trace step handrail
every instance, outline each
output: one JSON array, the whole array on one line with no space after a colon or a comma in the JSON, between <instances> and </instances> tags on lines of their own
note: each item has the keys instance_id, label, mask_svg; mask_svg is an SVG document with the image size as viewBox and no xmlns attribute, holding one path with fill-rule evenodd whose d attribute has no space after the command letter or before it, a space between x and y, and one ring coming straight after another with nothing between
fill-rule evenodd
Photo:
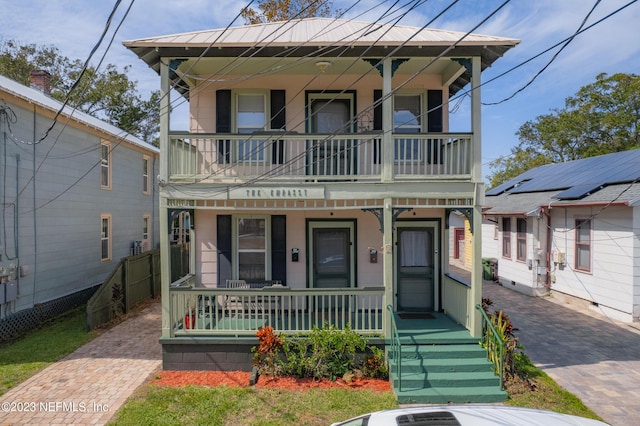
<instances>
[{"instance_id":1,"label":"step handrail","mask_svg":"<svg viewBox=\"0 0 640 426\"><path fill-rule=\"evenodd\" d=\"M494 365L500 378L500 388L504 391L504 365L505 361L504 346L504 342L501 335L498 334L481 304L477 304L476 307L481 313L483 320L483 331L482 342L488 353L488 358ZM496 346L498 350L496 355Z\"/></svg>"},{"instance_id":2,"label":"step handrail","mask_svg":"<svg viewBox=\"0 0 640 426\"><path fill-rule=\"evenodd\" d=\"M402 392L402 356L401 343L393 309L392 305L387 305L387 309L390 314L390 322L392 335L391 338L391 352L393 357L396 361L396 366L398 381L398 390Z\"/></svg>"}]
</instances>

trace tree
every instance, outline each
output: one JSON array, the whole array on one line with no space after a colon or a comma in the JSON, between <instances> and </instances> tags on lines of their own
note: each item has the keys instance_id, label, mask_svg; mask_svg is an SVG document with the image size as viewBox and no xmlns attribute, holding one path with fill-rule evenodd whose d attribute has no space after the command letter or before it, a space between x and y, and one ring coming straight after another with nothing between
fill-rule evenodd
<instances>
[{"instance_id":1,"label":"tree","mask_svg":"<svg viewBox=\"0 0 640 426\"><path fill-rule=\"evenodd\" d=\"M604 73L597 75L595 82L581 88L575 96L567 98L563 109L555 110L550 114L538 116L535 121L529 121L522 125L516 133L519 138L519 144L511 150L511 155L500 157L489 164L492 171L489 187L494 187L532 168L546 164L563 162L632 149L640 147L640 75L619 73L609 76Z\"/></svg>"},{"instance_id":2,"label":"tree","mask_svg":"<svg viewBox=\"0 0 640 426\"><path fill-rule=\"evenodd\" d=\"M260 10L249 8L242 9L241 15L245 20L245 24L257 24L269 22L286 21L290 19L298 19L310 17L326 17L331 16L332 8L332 1L328 0L259 0L257 5Z\"/></svg>"},{"instance_id":3,"label":"tree","mask_svg":"<svg viewBox=\"0 0 640 426\"><path fill-rule=\"evenodd\" d=\"M100 70L89 66L75 89L71 91L72 86L81 74L84 63L80 60L72 60L62 54L55 46L38 46L34 44L20 44L13 40L0 43L0 74L29 86L29 73L33 70L46 70L51 76L51 96L62 102L69 96L68 104L91 115L106 121L146 141L157 144L159 129L159 91L151 93L149 99L145 99L137 92L137 83L126 77L130 66L125 66L122 72L112 63Z\"/></svg>"}]
</instances>

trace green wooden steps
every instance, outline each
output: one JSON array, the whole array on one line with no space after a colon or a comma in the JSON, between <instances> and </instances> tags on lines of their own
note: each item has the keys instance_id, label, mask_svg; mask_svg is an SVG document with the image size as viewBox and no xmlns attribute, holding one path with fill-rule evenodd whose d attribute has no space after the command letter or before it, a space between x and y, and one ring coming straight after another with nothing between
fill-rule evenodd
<instances>
[{"instance_id":1,"label":"green wooden steps","mask_svg":"<svg viewBox=\"0 0 640 426\"><path fill-rule=\"evenodd\" d=\"M401 404L487 403L504 401L507 397L506 392L500 389L500 379L493 371L493 366L487 359L487 352L479 345L477 340L472 339L464 343L408 344L402 344L402 382L401 387L396 372L397 359L390 359L394 390Z\"/></svg>"}]
</instances>

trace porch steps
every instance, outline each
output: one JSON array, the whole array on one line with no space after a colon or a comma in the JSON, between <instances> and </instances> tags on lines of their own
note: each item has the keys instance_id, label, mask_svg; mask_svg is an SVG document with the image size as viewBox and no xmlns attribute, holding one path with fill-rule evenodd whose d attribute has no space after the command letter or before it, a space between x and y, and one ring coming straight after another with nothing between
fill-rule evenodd
<instances>
[{"instance_id":1,"label":"porch steps","mask_svg":"<svg viewBox=\"0 0 640 426\"><path fill-rule=\"evenodd\" d=\"M403 343L401 369L402 384L401 388L396 372L396 360L390 359L394 390L400 404L488 403L506 401L507 393L500 389L500 379L493 371L493 366L487 359L487 353L478 343L478 339L467 339L467 342L445 342L434 344L409 344Z\"/></svg>"}]
</instances>

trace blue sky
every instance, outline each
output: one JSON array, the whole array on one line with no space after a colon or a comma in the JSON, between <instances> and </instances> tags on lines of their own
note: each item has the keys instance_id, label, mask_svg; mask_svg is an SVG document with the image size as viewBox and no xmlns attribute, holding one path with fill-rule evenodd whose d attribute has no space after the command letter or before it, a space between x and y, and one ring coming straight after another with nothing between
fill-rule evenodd
<instances>
[{"instance_id":1,"label":"blue sky","mask_svg":"<svg viewBox=\"0 0 640 426\"><path fill-rule=\"evenodd\" d=\"M580 35L571 43L533 84L512 99L502 104L483 107L483 164L508 153L518 142L515 133L523 123L562 107L566 98L575 94L579 88L594 81L599 73L640 73L640 2L635 2L624 10ZM2 9L0 20L0 39L12 39L21 42L55 46L66 56L85 60L98 40L115 1L63 0L22 0ZM104 61L122 66L131 65L130 75L143 93L159 88L159 77L122 45L122 41L159 35L226 27L249 1L225 0L174 0L169 2L154 0L135 0ZM483 82L538 54L573 34L596 2L592 0L512 0L475 33L521 39L521 43L483 73ZM468 32L505 0L462 0L435 22L431 27ZM483 102L495 102L509 96L528 82L550 59L554 50L483 87ZM334 0L334 6L344 9L357 5L344 17L367 21L376 20L394 1L370 0ZM430 0L423 3L399 23L405 25L422 26L445 7L451 1ZM632 0L602 0L585 25L590 25ZM123 0L107 38L94 58L96 64L131 0ZM468 105L464 104L452 115L453 121L468 122ZM240 18L233 25L243 25ZM484 176L490 172L485 165Z\"/></svg>"}]
</instances>

